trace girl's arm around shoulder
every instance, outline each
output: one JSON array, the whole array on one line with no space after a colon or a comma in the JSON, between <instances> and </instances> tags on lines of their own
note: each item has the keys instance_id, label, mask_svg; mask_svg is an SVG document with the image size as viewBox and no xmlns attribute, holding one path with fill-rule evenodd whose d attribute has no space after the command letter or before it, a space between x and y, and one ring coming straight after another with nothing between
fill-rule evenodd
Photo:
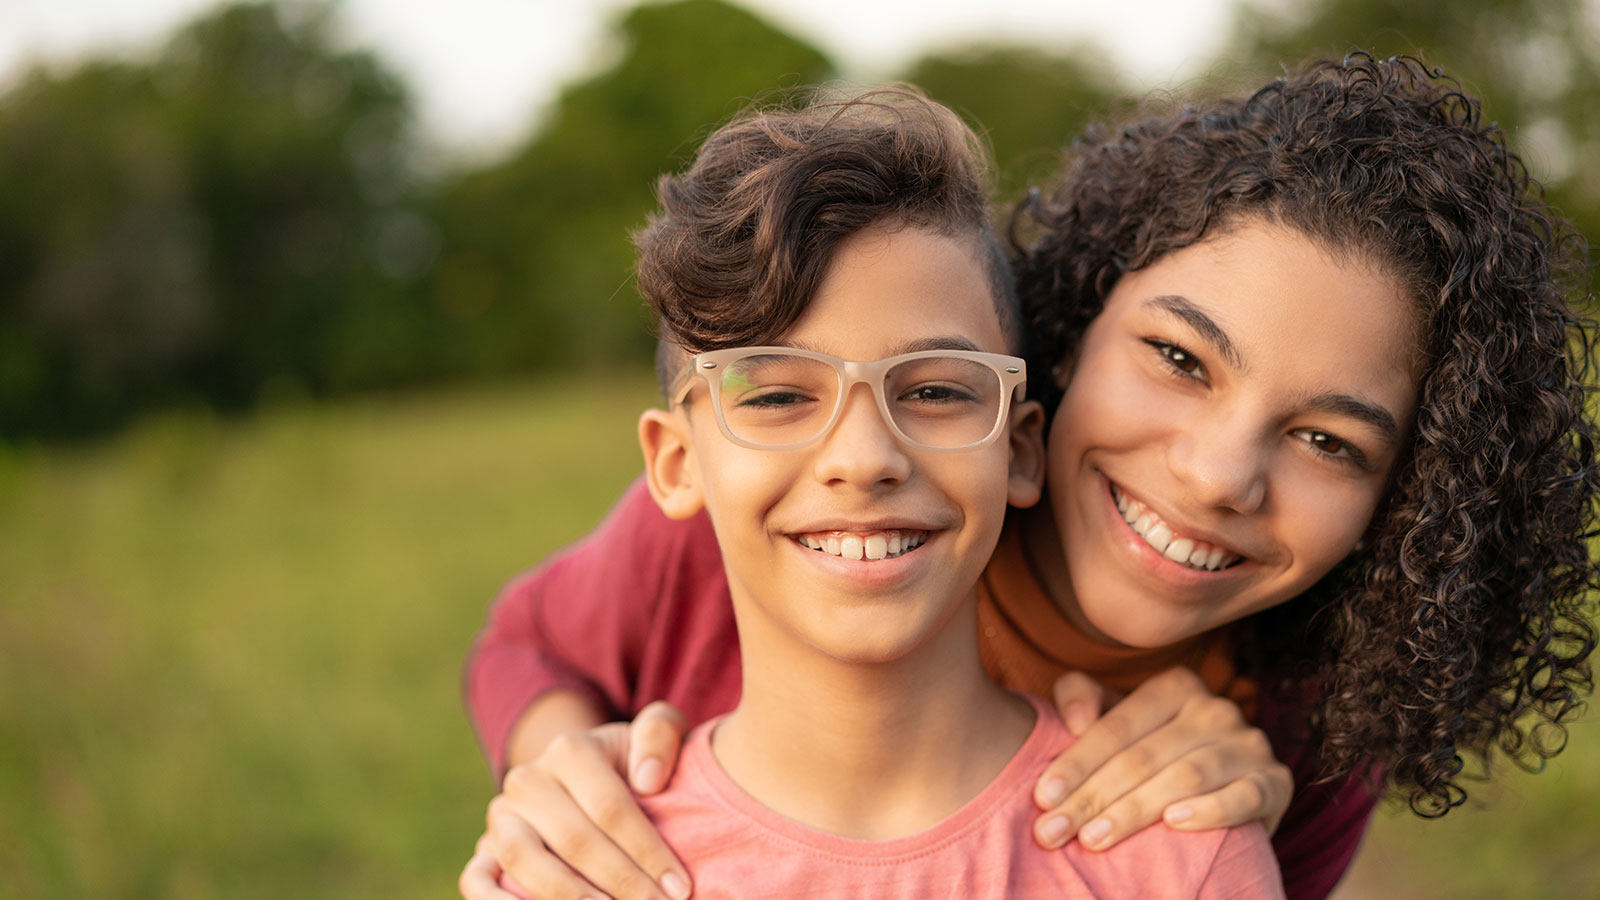
<instances>
[{"instance_id":1,"label":"girl's arm around shoulder","mask_svg":"<svg viewBox=\"0 0 1600 900\"><path fill-rule=\"evenodd\" d=\"M658 620L672 608L701 608L704 593L727 592L713 533L703 516L677 522L662 515L640 480L633 483L598 529L531 571L512 580L496 600L467 660L464 676L464 697L484 750L498 777L517 761L509 757L513 734L534 701L555 689L591 706L602 717L630 716L648 700L640 690L671 679L645 670L656 656L663 665L675 657L650 653ZM678 616L676 631L716 629L718 622Z\"/></svg>"}]
</instances>

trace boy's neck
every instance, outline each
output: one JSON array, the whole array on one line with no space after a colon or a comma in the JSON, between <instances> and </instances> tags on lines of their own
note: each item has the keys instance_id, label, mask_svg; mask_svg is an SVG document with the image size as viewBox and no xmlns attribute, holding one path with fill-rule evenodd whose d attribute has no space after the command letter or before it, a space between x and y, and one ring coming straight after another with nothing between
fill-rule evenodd
<instances>
[{"instance_id":1,"label":"boy's neck","mask_svg":"<svg viewBox=\"0 0 1600 900\"><path fill-rule=\"evenodd\" d=\"M739 621L744 675L740 706L719 725L712 739L716 761L741 788L771 810L814 828L847 837L878 840L908 835L927 829L978 795L1014 756L1033 726L1034 714L1026 701L996 685L983 670L977 648L974 604L968 603L933 642L891 663L859 664L832 659L745 619Z\"/></svg>"}]
</instances>

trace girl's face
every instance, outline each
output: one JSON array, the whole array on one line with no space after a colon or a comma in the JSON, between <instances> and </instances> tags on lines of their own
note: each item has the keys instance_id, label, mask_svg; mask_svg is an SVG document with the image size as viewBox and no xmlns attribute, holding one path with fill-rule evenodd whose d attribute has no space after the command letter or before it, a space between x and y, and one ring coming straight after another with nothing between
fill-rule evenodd
<instances>
[{"instance_id":1,"label":"girl's face","mask_svg":"<svg viewBox=\"0 0 1600 900\"><path fill-rule=\"evenodd\" d=\"M1099 640L1144 648L1170 644L1285 601L1304 591L1347 555L1366 530L1409 435L1417 401L1417 352L1411 302L1398 282L1360 257L1336 257L1295 230L1249 219L1218 236L1170 254L1146 268L1123 276L1084 335L1047 442L1050 509L1031 528L1031 552L1070 621ZM1065 569L1054 551L1054 536L1065 554Z\"/></svg>"}]
</instances>

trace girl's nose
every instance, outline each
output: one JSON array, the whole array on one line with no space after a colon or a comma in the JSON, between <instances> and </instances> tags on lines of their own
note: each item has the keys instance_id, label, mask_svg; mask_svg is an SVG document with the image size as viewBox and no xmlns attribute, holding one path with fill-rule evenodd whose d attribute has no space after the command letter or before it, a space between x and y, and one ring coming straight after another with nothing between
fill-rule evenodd
<instances>
[{"instance_id":1,"label":"girl's nose","mask_svg":"<svg viewBox=\"0 0 1600 900\"><path fill-rule=\"evenodd\" d=\"M1191 501L1205 508L1224 509L1245 515L1257 512L1266 500L1269 446L1261 435L1265 432L1249 423L1237 421L1217 421L1213 419L1204 423L1196 423L1181 434L1171 445L1168 455L1169 468L1187 490Z\"/></svg>"}]
</instances>

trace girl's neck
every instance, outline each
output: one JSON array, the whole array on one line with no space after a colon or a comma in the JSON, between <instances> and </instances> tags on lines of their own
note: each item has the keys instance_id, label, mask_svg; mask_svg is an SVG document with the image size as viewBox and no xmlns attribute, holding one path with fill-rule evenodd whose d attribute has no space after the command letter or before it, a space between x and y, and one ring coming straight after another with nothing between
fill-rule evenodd
<instances>
[{"instance_id":1,"label":"girl's neck","mask_svg":"<svg viewBox=\"0 0 1600 900\"><path fill-rule=\"evenodd\" d=\"M716 760L736 784L769 809L819 830L858 839L888 839L924 831L975 797L994 779L1025 741L1035 717L1026 701L1000 688L983 672L975 640L975 617L969 605L934 643L894 662L867 664L844 662L740 623L744 677L740 706L717 727L712 743Z\"/></svg>"}]
</instances>

